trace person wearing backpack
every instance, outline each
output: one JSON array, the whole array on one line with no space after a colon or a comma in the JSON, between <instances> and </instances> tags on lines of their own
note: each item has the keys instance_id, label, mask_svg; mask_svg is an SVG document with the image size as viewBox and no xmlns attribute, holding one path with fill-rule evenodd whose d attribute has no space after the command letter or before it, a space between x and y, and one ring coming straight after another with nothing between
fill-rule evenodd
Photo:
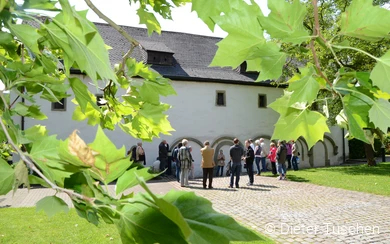
<instances>
[{"instance_id":1,"label":"person wearing backpack","mask_svg":"<svg viewBox=\"0 0 390 244\"><path fill-rule=\"evenodd\" d=\"M279 180L285 180L286 178L286 166L287 148L284 141L280 141L279 139L278 144L278 148L276 154L277 163L277 167L279 175Z\"/></svg>"},{"instance_id":2,"label":"person wearing backpack","mask_svg":"<svg viewBox=\"0 0 390 244\"><path fill-rule=\"evenodd\" d=\"M175 163L175 169L176 167L175 173L176 173L175 175L178 182L180 182L181 163L178 157L179 151L179 150L182 146L182 143L180 142L177 147L176 146L174 150L173 151L173 156L172 154L173 160Z\"/></svg>"}]
</instances>

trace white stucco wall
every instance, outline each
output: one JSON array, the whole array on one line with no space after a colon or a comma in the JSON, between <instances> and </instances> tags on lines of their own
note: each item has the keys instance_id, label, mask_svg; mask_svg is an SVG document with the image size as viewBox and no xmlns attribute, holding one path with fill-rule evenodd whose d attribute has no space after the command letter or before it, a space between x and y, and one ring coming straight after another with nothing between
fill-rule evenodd
<instances>
[{"instance_id":1,"label":"white stucco wall","mask_svg":"<svg viewBox=\"0 0 390 244\"><path fill-rule=\"evenodd\" d=\"M163 97L162 101L172 105L172 109L168 110L169 120L175 130L171 136L163 136L151 142L144 142L143 145L146 152L148 166L152 165L158 155L158 146L162 139L166 139L169 144L180 138L192 137L202 141L208 140L212 143L219 138L226 136L239 138L242 142L249 138L257 139L261 135L272 136L273 128L279 115L270 108L258 108L258 94L266 94L268 105L283 94L282 89L277 88L203 82L173 81L173 86L178 94L177 96ZM71 102L73 95L66 100L67 111L51 111L51 102L40 100L41 109L49 118L49 120L41 121L25 118L25 129L38 123L46 126L51 134L57 134L59 139L65 139L76 129L80 131L80 136L88 143L94 140L97 127L91 127L85 122L72 121L72 115L75 105ZM138 141L118 128L114 131L105 131L110 139L119 147L125 146L127 150ZM200 164L201 158L198 145L190 140L190 144L193 148L193 156L195 160L195 176L201 176ZM215 106L216 90L226 92L226 107ZM342 151L341 142L341 135L335 135L334 139L339 146L339 157ZM300 162L302 167L309 167L309 157L305 155L304 160ZM228 155L228 146L222 146L226 156ZM87 83L90 81L88 77L78 76ZM99 93L95 88L91 86L91 93ZM336 161L334 156L331 161ZM308 153L307 148L304 153Z\"/></svg>"}]
</instances>

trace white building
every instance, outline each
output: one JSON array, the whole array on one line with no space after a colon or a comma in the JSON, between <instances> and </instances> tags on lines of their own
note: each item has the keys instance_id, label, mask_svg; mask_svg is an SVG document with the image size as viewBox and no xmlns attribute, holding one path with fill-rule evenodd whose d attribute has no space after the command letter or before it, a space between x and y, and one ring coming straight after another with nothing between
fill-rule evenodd
<instances>
[{"instance_id":1,"label":"white building","mask_svg":"<svg viewBox=\"0 0 390 244\"><path fill-rule=\"evenodd\" d=\"M282 95L283 89L272 86L268 81L258 83L254 82L258 74L245 72L245 64L235 70L208 67L216 51L219 38L171 32L164 32L159 36L155 34L148 38L146 29L127 27L123 27L144 46L147 51L137 50L134 55L136 59L152 64L152 68L164 76L172 80L172 84L178 95L162 98L162 102L171 104L172 108L168 112L170 122L175 130L171 136L165 136L150 143L143 143L147 159L147 165L151 166L158 156L158 146L162 139L166 139L172 149L184 138L188 139L193 149L193 156L195 160L195 170L197 176L201 176L200 162L201 158L199 150L203 141L209 140L216 151L223 149L226 156L235 136L242 142L248 138L257 139L261 137L265 138L268 145L279 114L266 106ZM65 107L59 107L46 101L40 101L42 111L47 115L49 120L39 122L46 126L51 134L57 134L58 138L65 139L76 129L80 131L80 136L88 143L94 140L97 127L88 126L86 122L77 122L72 120L72 115L75 105L71 102L72 96L65 99ZM301 153L300 168L311 167L319 167L329 165L337 165L342 162L343 150L343 134L339 128L332 128L332 134L326 135L324 142L319 142L309 151L303 138L298 143ZM117 63L130 46L122 36L106 24L96 24L107 44L113 48L110 52L111 63ZM118 147L125 145L127 149L136 144L137 140L119 129L105 132ZM25 129L37 123L35 120L25 118ZM89 78L79 72L74 73L88 84ZM96 88L91 86L91 92L96 93Z\"/></svg>"}]
</instances>

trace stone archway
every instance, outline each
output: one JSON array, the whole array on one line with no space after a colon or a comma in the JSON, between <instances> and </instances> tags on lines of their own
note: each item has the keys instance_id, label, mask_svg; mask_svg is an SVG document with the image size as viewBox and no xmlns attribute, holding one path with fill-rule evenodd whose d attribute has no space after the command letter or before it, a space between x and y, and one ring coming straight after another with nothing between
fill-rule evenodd
<instances>
[{"instance_id":1,"label":"stone archway","mask_svg":"<svg viewBox=\"0 0 390 244\"><path fill-rule=\"evenodd\" d=\"M334 140L328 135L324 135L324 141L325 139L327 140L332 144L333 150L333 155L338 155L338 147Z\"/></svg>"},{"instance_id":2,"label":"stone archway","mask_svg":"<svg viewBox=\"0 0 390 244\"><path fill-rule=\"evenodd\" d=\"M180 138L179 138L175 140L171 143L170 148L172 149L177 146L180 142L182 142L183 139L185 139L189 141L194 142L202 148L203 147L203 143L199 140L195 138L191 137L182 137Z\"/></svg>"},{"instance_id":3,"label":"stone archway","mask_svg":"<svg viewBox=\"0 0 390 244\"><path fill-rule=\"evenodd\" d=\"M325 166L330 166L329 154L328 153L328 148L325 142L321 140L322 141L318 141L321 142L323 144L325 153Z\"/></svg>"},{"instance_id":4,"label":"stone archway","mask_svg":"<svg viewBox=\"0 0 390 244\"><path fill-rule=\"evenodd\" d=\"M220 149L224 146L230 146L234 145L233 140L236 138L229 136L223 136L218 138L212 143L211 147L216 149L215 150L214 161L217 162L218 154ZM244 146L240 140L239 144L242 148ZM228 157L225 155L226 158L231 158L229 157Z\"/></svg>"}]
</instances>

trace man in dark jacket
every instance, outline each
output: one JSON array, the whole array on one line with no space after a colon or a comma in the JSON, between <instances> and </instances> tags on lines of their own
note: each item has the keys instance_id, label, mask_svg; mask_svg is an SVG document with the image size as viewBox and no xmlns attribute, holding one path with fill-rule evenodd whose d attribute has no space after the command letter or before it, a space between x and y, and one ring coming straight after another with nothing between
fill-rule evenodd
<instances>
[{"instance_id":1,"label":"man in dark jacket","mask_svg":"<svg viewBox=\"0 0 390 244\"><path fill-rule=\"evenodd\" d=\"M244 158L249 178L249 183L247 184L248 186L253 185L254 180L253 171L254 153L254 151L249 140L247 140L246 142L245 140L246 154Z\"/></svg>"},{"instance_id":2,"label":"man in dark jacket","mask_svg":"<svg viewBox=\"0 0 390 244\"><path fill-rule=\"evenodd\" d=\"M283 180L286 179L286 166L285 164L287 156L287 148L284 141L280 141L279 139L278 144L278 148L276 154L277 163L277 167L279 175L279 180Z\"/></svg>"},{"instance_id":3,"label":"man in dark jacket","mask_svg":"<svg viewBox=\"0 0 390 244\"><path fill-rule=\"evenodd\" d=\"M168 160L168 149L166 145L167 144L166 140L163 140L159 145L159 155L160 167L160 171L164 171L167 166Z\"/></svg>"},{"instance_id":4,"label":"man in dark jacket","mask_svg":"<svg viewBox=\"0 0 390 244\"><path fill-rule=\"evenodd\" d=\"M239 145L239 141L236 137L233 141L234 145L230 148L231 168L230 183L229 188L233 188L234 178L236 175L236 179L235 184L236 188L239 188L239 183L241 170L242 164L241 166L242 157L244 156L244 152L243 148Z\"/></svg>"}]
</instances>

